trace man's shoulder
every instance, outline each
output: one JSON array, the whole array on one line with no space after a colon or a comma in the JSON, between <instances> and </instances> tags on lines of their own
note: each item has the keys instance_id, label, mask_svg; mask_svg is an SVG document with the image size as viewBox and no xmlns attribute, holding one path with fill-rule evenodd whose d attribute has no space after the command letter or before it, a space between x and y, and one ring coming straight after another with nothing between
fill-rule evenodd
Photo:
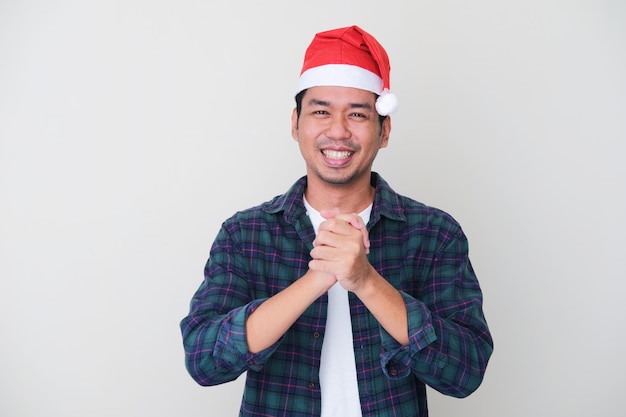
<instances>
[{"instance_id":1,"label":"man's shoulder","mask_svg":"<svg viewBox=\"0 0 626 417\"><path fill-rule=\"evenodd\" d=\"M225 224L244 224L252 222L275 222L278 217L287 217L296 215L300 212L304 213L303 194L306 182L301 177L287 192L277 195L272 198L257 205L237 211L229 218L225 222Z\"/></svg>"},{"instance_id":2,"label":"man's shoulder","mask_svg":"<svg viewBox=\"0 0 626 417\"><path fill-rule=\"evenodd\" d=\"M413 198L396 192L380 177L379 177L381 209L383 215L396 220L404 222L408 225L423 224L437 225L455 228L460 228L458 222L447 212L437 207L426 204Z\"/></svg>"},{"instance_id":3,"label":"man's shoulder","mask_svg":"<svg viewBox=\"0 0 626 417\"><path fill-rule=\"evenodd\" d=\"M226 224L235 223L245 223L251 221L259 221L262 219L275 219L276 213L273 208L277 207L277 202L285 195L279 195L257 205L236 211L234 214L225 221Z\"/></svg>"},{"instance_id":4,"label":"man's shoulder","mask_svg":"<svg viewBox=\"0 0 626 417\"><path fill-rule=\"evenodd\" d=\"M411 214L416 214L432 216L441 217L446 217L451 218L450 214L442 209L435 206L429 205L410 197L403 195L398 194L398 198L402 201L402 205L406 213Z\"/></svg>"},{"instance_id":5,"label":"man's shoulder","mask_svg":"<svg viewBox=\"0 0 626 417\"><path fill-rule=\"evenodd\" d=\"M427 221L430 223L446 223L458 225L458 222L446 211L437 207L425 204L407 196L399 195L399 198L402 203L403 212L406 217L408 222L414 222L418 221L420 222Z\"/></svg>"}]
</instances>

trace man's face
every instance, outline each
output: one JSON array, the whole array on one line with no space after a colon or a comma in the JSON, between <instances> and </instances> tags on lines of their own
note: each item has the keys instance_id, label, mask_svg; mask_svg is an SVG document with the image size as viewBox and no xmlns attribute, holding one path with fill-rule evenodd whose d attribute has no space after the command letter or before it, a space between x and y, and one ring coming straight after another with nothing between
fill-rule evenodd
<instances>
[{"instance_id":1,"label":"man's face","mask_svg":"<svg viewBox=\"0 0 626 417\"><path fill-rule=\"evenodd\" d=\"M375 109L375 95L368 91L346 87L312 87L306 91L302 99L302 107L299 119L294 109L292 117L292 136L298 143L307 167L307 175L312 175L329 184L346 185L359 180L369 182L371 167L379 149L387 146L390 129L390 121L387 117L381 127L378 114Z\"/></svg>"}]
</instances>

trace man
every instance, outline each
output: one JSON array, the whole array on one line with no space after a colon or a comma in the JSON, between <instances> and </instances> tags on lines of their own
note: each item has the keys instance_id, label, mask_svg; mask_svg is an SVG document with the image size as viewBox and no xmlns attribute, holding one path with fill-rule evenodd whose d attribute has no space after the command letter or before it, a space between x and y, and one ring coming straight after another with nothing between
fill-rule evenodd
<instances>
[{"instance_id":1,"label":"man","mask_svg":"<svg viewBox=\"0 0 626 417\"><path fill-rule=\"evenodd\" d=\"M201 386L228 382L247 372L240 416L344 416L427 416L425 383L445 394L463 398L479 387L494 346L483 314L481 290L469 260L467 241L459 225L447 214L397 194L371 167L379 149L387 147L391 126L390 117L398 103L389 89L389 62L385 50L371 35L354 25L317 34L307 50L292 115L292 132L306 164L306 174L286 193L256 207L238 213L224 223L214 243L205 270L205 279L192 299L189 315L181 321L188 371Z\"/></svg>"}]
</instances>

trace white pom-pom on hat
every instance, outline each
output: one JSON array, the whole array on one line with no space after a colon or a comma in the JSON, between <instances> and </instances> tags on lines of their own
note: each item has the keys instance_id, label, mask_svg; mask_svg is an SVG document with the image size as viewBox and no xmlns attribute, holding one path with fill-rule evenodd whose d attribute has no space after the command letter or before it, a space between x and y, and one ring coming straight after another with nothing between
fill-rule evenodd
<instances>
[{"instance_id":1,"label":"white pom-pom on hat","mask_svg":"<svg viewBox=\"0 0 626 417\"><path fill-rule=\"evenodd\" d=\"M398 108L398 101L396 95L392 93L386 88L380 95L377 100L375 106L378 113L382 116L386 116L394 114Z\"/></svg>"}]
</instances>

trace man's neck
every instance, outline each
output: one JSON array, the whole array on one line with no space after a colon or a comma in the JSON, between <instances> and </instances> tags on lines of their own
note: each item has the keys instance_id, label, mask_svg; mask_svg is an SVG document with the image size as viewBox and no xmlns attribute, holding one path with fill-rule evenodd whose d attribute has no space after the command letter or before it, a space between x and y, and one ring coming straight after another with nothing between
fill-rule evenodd
<instances>
[{"instance_id":1,"label":"man's neck","mask_svg":"<svg viewBox=\"0 0 626 417\"><path fill-rule=\"evenodd\" d=\"M354 184L330 184L314 179L309 176L305 193L305 197L310 205L318 211L337 208L343 213L359 213L372 204L375 193L375 189L371 185L370 181L364 181Z\"/></svg>"}]
</instances>

